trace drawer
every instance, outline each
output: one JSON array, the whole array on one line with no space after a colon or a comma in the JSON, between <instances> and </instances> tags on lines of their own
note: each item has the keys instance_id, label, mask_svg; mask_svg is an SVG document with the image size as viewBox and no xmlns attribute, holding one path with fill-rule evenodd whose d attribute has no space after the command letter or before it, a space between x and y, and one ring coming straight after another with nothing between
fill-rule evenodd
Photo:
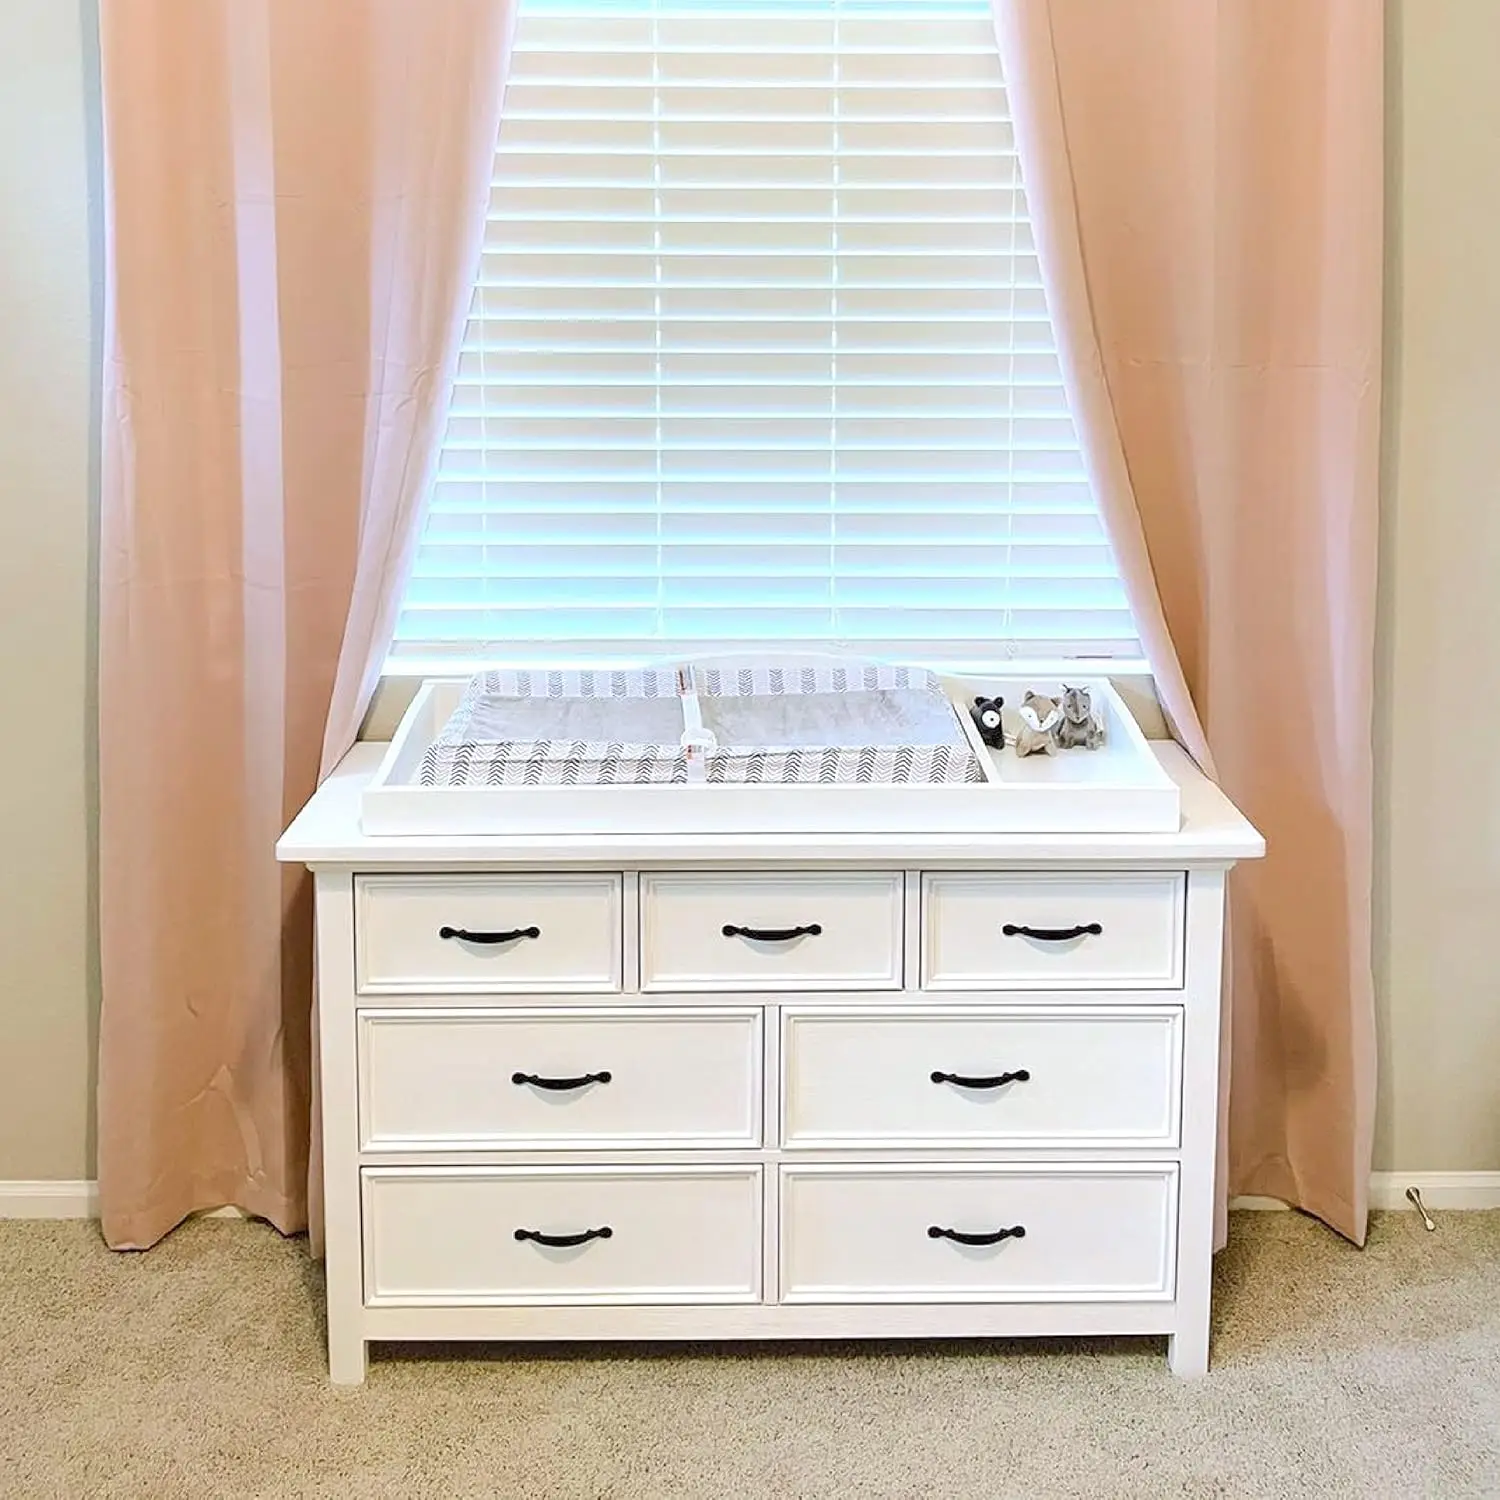
<instances>
[{"instance_id":1,"label":"drawer","mask_svg":"<svg viewBox=\"0 0 1500 1500\"><path fill-rule=\"evenodd\" d=\"M970 874L929 872L922 877L923 985L933 989L966 990L1016 987L1029 989L1181 988L1183 981L1185 874L1138 872L1087 874Z\"/></svg>"},{"instance_id":2,"label":"drawer","mask_svg":"<svg viewBox=\"0 0 1500 1500\"><path fill-rule=\"evenodd\" d=\"M356 982L361 993L612 992L621 987L622 877L616 873L575 875L373 876L356 878Z\"/></svg>"},{"instance_id":3,"label":"drawer","mask_svg":"<svg viewBox=\"0 0 1500 1500\"><path fill-rule=\"evenodd\" d=\"M785 1072L783 1141L790 1147L1025 1145L1172 1148L1178 1143L1180 1109L1181 1011L1165 1007L1146 1010L1055 1010L1050 1012L783 1010Z\"/></svg>"},{"instance_id":4,"label":"drawer","mask_svg":"<svg viewBox=\"0 0 1500 1500\"><path fill-rule=\"evenodd\" d=\"M367 1168L362 1174L367 1305L478 1305L714 1303L759 1301L761 1284L761 1168Z\"/></svg>"},{"instance_id":5,"label":"drawer","mask_svg":"<svg viewBox=\"0 0 1500 1500\"><path fill-rule=\"evenodd\" d=\"M368 1151L721 1145L752 1147L760 1144L762 1053L760 1010L670 1011L374 1010L359 1013L359 1100L362 1144Z\"/></svg>"},{"instance_id":6,"label":"drawer","mask_svg":"<svg viewBox=\"0 0 1500 1500\"><path fill-rule=\"evenodd\" d=\"M827 1167L810 1165L782 1168L782 1301L787 1302L1101 1301L1170 1300L1174 1292L1177 1178L1175 1166L1126 1167Z\"/></svg>"},{"instance_id":7,"label":"drawer","mask_svg":"<svg viewBox=\"0 0 1500 1500\"><path fill-rule=\"evenodd\" d=\"M678 873L641 876L642 989L657 991L900 989L902 983L903 877L899 871L836 873Z\"/></svg>"}]
</instances>

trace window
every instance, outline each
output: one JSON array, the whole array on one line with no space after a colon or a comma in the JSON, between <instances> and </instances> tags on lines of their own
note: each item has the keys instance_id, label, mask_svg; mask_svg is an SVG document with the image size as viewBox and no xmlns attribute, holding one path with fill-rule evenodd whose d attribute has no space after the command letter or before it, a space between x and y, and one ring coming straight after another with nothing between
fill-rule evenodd
<instances>
[{"instance_id":1,"label":"window","mask_svg":"<svg viewBox=\"0 0 1500 1500\"><path fill-rule=\"evenodd\" d=\"M952 665L1089 656L1140 657L1140 648L1067 410L1016 157L987 0L523 0L482 261L429 513L398 625L392 664L640 661L672 651L829 645Z\"/></svg>"}]
</instances>

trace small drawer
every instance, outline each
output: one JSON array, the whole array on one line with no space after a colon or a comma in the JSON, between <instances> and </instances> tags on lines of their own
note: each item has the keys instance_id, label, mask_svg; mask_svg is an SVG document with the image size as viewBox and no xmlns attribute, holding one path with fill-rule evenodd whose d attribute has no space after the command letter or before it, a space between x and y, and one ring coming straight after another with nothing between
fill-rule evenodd
<instances>
[{"instance_id":1,"label":"small drawer","mask_svg":"<svg viewBox=\"0 0 1500 1500\"><path fill-rule=\"evenodd\" d=\"M376 1009L359 1013L359 1097L362 1144L369 1151L670 1147L701 1145L751 1147L760 1145L762 1014L758 1009L666 1012L578 1010L550 1012L490 1010L453 1011Z\"/></svg>"},{"instance_id":2,"label":"small drawer","mask_svg":"<svg viewBox=\"0 0 1500 1500\"><path fill-rule=\"evenodd\" d=\"M833 1166L808 1165L782 1168L782 1300L786 1303L1171 1300L1175 1284L1176 1167L1166 1166L1108 1168L1048 1166L1034 1168Z\"/></svg>"},{"instance_id":3,"label":"small drawer","mask_svg":"<svg viewBox=\"0 0 1500 1500\"><path fill-rule=\"evenodd\" d=\"M367 1168L362 1173L365 1299L370 1306L733 1303L757 1302L761 1295L761 1171L760 1167L556 1168Z\"/></svg>"},{"instance_id":4,"label":"small drawer","mask_svg":"<svg viewBox=\"0 0 1500 1500\"><path fill-rule=\"evenodd\" d=\"M617 874L582 875L366 876L356 878L356 957L358 990L364 994L401 993L610 992L620 990L622 967L622 877Z\"/></svg>"},{"instance_id":5,"label":"small drawer","mask_svg":"<svg viewBox=\"0 0 1500 1500\"><path fill-rule=\"evenodd\" d=\"M904 878L900 872L847 873L679 873L641 876L642 989L657 991L883 990L901 988Z\"/></svg>"},{"instance_id":6,"label":"small drawer","mask_svg":"<svg viewBox=\"0 0 1500 1500\"><path fill-rule=\"evenodd\" d=\"M784 1141L788 1147L820 1148L1014 1145L1067 1148L1076 1146L1171 1148L1178 1144L1180 1108L1181 1011L1166 1007L1149 1010L1074 1010L1043 1012L784 1010Z\"/></svg>"},{"instance_id":7,"label":"small drawer","mask_svg":"<svg viewBox=\"0 0 1500 1500\"><path fill-rule=\"evenodd\" d=\"M923 987L940 990L1027 989L1131 989L1182 987L1186 875L1179 872L1134 872L1087 874L976 874L928 873L922 877Z\"/></svg>"}]
</instances>

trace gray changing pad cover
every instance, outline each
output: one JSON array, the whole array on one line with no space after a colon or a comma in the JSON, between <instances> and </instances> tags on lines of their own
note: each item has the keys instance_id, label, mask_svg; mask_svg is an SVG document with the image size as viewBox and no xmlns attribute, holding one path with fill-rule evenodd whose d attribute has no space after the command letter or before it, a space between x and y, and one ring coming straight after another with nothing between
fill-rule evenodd
<instances>
[{"instance_id":1,"label":"gray changing pad cover","mask_svg":"<svg viewBox=\"0 0 1500 1500\"><path fill-rule=\"evenodd\" d=\"M984 781L984 774L938 678L926 669L897 666L820 664L814 666L676 667L607 671L490 671L472 677L448 722L424 755L419 781L426 786L516 786L707 783L923 784ZM708 743L692 752L683 746L683 696L694 694Z\"/></svg>"}]
</instances>

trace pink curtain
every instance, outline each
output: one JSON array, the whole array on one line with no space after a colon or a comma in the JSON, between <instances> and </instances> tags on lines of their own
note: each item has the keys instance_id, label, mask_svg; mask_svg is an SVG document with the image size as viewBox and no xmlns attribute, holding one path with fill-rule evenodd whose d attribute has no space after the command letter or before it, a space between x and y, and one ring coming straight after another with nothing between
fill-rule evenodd
<instances>
[{"instance_id":1,"label":"pink curtain","mask_svg":"<svg viewBox=\"0 0 1500 1500\"><path fill-rule=\"evenodd\" d=\"M277 868L272 847L281 828L355 736L383 657L437 446L483 228L516 0L102 0L101 23L107 198L107 277L100 673L102 1011L99 1074L99 1174L104 1235L114 1247L146 1247L195 1210L232 1203L290 1232L307 1222L311 941L308 881Z\"/></svg>"},{"instance_id":2,"label":"pink curtain","mask_svg":"<svg viewBox=\"0 0 1500 1500\"><path fill-rule=\"evenodd\" d=\"M1371 964L1373 650L1380 378L1383 141L1382 6L1358 0L993 0L1023 170L1081 432L1165 704L1179 735L1267 836L1269 856L1232 877L1227 1163L1220 1187L1300 1204L1358 1243L1365 1238L1374 1102L1374 1032Z\"/></svg>"}]
</instances>

